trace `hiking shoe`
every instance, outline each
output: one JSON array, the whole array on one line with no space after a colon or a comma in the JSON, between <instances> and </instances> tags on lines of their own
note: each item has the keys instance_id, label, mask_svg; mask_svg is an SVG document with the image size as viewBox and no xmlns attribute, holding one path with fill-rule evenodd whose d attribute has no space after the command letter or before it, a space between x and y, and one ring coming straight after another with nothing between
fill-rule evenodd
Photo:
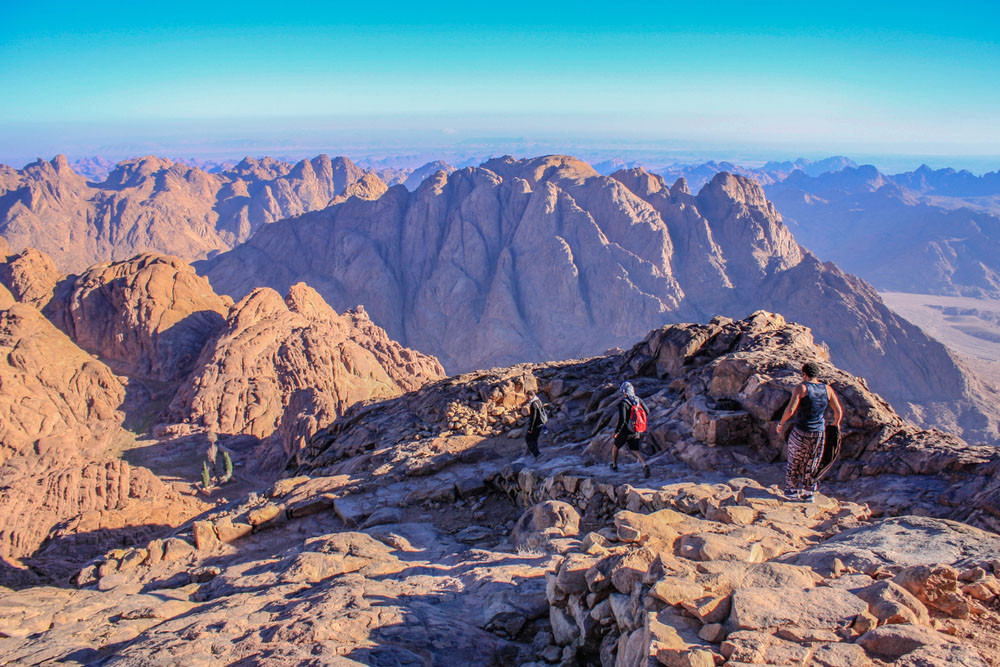
<instances>
[{"instance_id":1,"label":"hiking shoe","mask_svg":"<svg viewBox=\"0 0 1000 667\"><path fill-rule=\"evenodd\" d=\"M611 470L617 472L618 470L618 465L615 463L611 463L610 466Z\"/></svg>"},{"instance_id":2,"label":"hiking shoe","mask_svg":"<svg viewBox=\"0 0 1000 667\"><path fill-rule=\"evenodd\" d=\"M802 502L806 502L811 503L815 501L815 496L814 492L810 491L804 491L800 494L799 498Z\"/></svg>"},{"instance_id":3,"label":"hiking shoe","mask_svg":"<svg viewBox=\"0 0 1000 667\"><path fill-rule=\"evenodd\" d=\"M802 490L798 489L784 489L783 494L787 499L792 500L797 500L801 499L802 494Z\"/></svg>"},{"instance_id":4,"label":"hiking shoe","mask_svg":"<svg viewBox=\"0 0 1000 667\"><path fill-rule=\"evenodd\" d=\"M643 468L644 478L649 478L651 474L651 471L649 466L647 465L643 465Z\"/></svg>"}]
</instances>

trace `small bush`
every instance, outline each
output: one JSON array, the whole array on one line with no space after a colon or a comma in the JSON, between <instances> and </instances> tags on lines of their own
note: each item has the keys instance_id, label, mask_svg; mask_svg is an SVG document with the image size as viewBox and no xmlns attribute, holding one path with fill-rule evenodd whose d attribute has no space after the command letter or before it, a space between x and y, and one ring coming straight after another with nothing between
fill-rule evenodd
<instances>
[{"instance_id":1,"label":"small bush","mask_svg":"<svg viewBox=\"0 0 1000 667\"><path fill-rule=\"evenodd\" d=\"M211 479L208 465L207 461L203 461L202 478L202 485L205 490L209 489L211 485Z\"/></svg>"}]
</instances>

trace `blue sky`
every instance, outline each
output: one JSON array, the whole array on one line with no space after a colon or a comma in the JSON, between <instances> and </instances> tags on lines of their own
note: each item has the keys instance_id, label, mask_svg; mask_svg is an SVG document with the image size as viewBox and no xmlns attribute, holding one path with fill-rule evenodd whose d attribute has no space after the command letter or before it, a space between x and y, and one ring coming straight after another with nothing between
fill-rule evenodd
<instances>
[{"instance_id":1,"label":"blue sky","mask_svg":"<svg viewBox=\"0 0 1000 667\"><path fill-rule=\"evenodd\" d=\"M757 146L768 150L1000 156L1000 2L846 2L805 8L805 3L713 2L703 6L648 2L362 3L169 3L169 13L158 3L14 3L4 0L0 28L0 160L61 150L72 154L111 147L196 145L199 141L248 146L261 142L384 141L431 145L491 136L572 137L575 142L679 142Z\"/></svg>"}]
</instances>

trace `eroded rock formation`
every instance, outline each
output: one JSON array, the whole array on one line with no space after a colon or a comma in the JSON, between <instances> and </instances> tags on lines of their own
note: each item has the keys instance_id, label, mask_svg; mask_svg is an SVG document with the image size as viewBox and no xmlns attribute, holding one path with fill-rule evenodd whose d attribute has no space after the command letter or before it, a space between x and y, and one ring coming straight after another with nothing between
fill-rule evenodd
<instances>
[{"instance_id":1,"label":"eroded rock formation","mask_svg":"<svg viewBox=\"0 0 1000 667\"><path fill-rule=\"evenodd\" d=\"M180 380L190 373L207 340L220 329L232 301L218 296L205 279L197 275L188 264L175 257L145 253L125 261L99 264L62 282L45 313L82 348L93 353L124 375L165 381Z\"/></svg>"},{"instance_id":2,"label":"eroded rock formation","mask_svg":"<svg viewBox=\"0 0 1000 667\"><path fill-rule=\"evenodd\" d=\"M285 462L280 453L294 454L305 437L358 401L391 397L444 375L436 360L403 348L392 341L365 317L363 311L338 316L313 289L299 283L291 288L285 299L269 288L256 290L236 304L219 333L206 346L193 375L182 384L170 406L172 419L192 423L207 430L224 434L242 433L265 439L276 433L282 443L275 455L280 466Z\"/></svg>"}]
</instances>

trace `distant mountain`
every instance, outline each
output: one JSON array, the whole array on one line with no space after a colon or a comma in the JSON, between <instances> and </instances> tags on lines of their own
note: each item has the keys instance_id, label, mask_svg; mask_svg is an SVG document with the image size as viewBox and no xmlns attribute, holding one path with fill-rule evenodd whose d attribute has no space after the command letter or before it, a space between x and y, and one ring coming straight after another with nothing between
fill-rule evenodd
<instances>
[{"instance_id":1,"label":"distant mountain","mask_svg":"<svg viewBox=\"0 0 1000 667\"><path fill-rule=\"evenodd\" d=\"M703 321L720 313L739 316L763 307L813 327L840 364L870 378L873 387L904 409L919 404L911 413L979 440L997 438L996 411L944 347L889 311L871 286L801 249L761 187L746 177L720 173L695 196L681 179L669 189L662 177L636 168L606 177L572 156L550 156L525 160L502 158L449 174L436 173L412 193L396 187L376 201L353 200L264 227L243 245L197 265L218 291L239 298L262 284L283 291L301 280L316 288L335 309L361 303L395 340L438 357L450 373L523 361L581 357L627 344L628 340L666 322Z\"/></svg>"},{"instance_id":2,"label":"distant mountain","mask_svg":"<svg viewBox=\"0 0 1000 667\"><path fill-rule=\"evenodd\" d=\"M760 184L768 184L775 180L769 173L761 169L746 167L725 161L710 161L705 163L685 165L677 165L655 172L664 177L669 183L679 178L684 178L688 183L690 188L695 191L699 190L717 174L723 172L752 178Z\"/></svg>"},{"instance_id":3,"label":"distant mountain","mask_svg":"<svg viewBox=\"0 0 1000 667\"><path fill-rule=\"evenodd\" d=\"M214 174L187 165L155 157L144 157L118 163L102 182L89 181L73 170L63 155L50 162L39 160L20 170L0 165L0 232L15 250L31 246L48 253L63 271L79 270L96 262L129 257L141 251L166 252L191 260L231 247L247 238L263 224L325 207L367 175L347 158L321 156L293 164L272 159L245 159L226 171ZM386 188L371 174L363 187L353 192L358 196L379 196Z\"/></svg>"},{"instance_id":4,"label":"distant mountain","mask_svg":"<svg viewBox=\"0 0 1000 667\"><path fill-rule=\"evenodd\" d=\"M1000 170L977 176L966 170L956 171L950 168L933 170L925 164L914 171L894 175L889 178L899 185L917 193L959 197L1000 195Z\"/></svg>"},{"instance_id":5,"label":"distant mountain","mask_svg":"<svg viewBox=\"0 0 1000 667\"><path fill-rule=\"evenodd\" d=\"M389 187L396 185L403 185L410 191L415 191L425 179L440 170L450 173L456 168L441 160L435 160L414 169L402 168L387 168L376 170L375 174L381 178Z\"/></svg>"},{"instance_id":6,"label":"distant mountain","mask_svg":"<svg viewBox=\"0 0 1000 667\"><path fill-rule=\"evenodd\" d=\"M835 262L884 290L949 295L983 296L1000 299L1000 217L966 208L946 208L923 202L900 181L913 183L915 179L883 175L871 165L810 177L798 170L782 182L768 185L766 191L800 241L821 256Z\"/></svg>"},{"instance_id":7,"label":"distant mountain","mask_svg":"<svg viewBox=\"0 0 1000 667\"><path fill-rule=\"evenodd\" d=\"M844 156L832 156L815 162L804 158L799 158L793 161L768 161L762 169L773 176L775 180L779 180L797 170L811 176L818 176L830 172L840 171L849 167L854 167L858 165L852 160Z\"/></svg>"},{"instance_id":8,"label":"distant mountain","mask_svg":"<svg viewBox=\"0 0 1000 667\"><path fill-rule=\"evenodd\" d=\"M715 174L722 172L737 174L756 180L759 184L764 185L782 181L797 171L810 176L816 176L829 172L840 171L846 167L856 167L856 163L844 156L834 156L814 162L804 158L798 158L794 161L768 162L762 167L758 168L735 164L727 161L711 161L695 164L677 165L654 171L670 182L678 178L685 178L692 189L698 190L713 178Z\"/></svg>"}]
</instances>

